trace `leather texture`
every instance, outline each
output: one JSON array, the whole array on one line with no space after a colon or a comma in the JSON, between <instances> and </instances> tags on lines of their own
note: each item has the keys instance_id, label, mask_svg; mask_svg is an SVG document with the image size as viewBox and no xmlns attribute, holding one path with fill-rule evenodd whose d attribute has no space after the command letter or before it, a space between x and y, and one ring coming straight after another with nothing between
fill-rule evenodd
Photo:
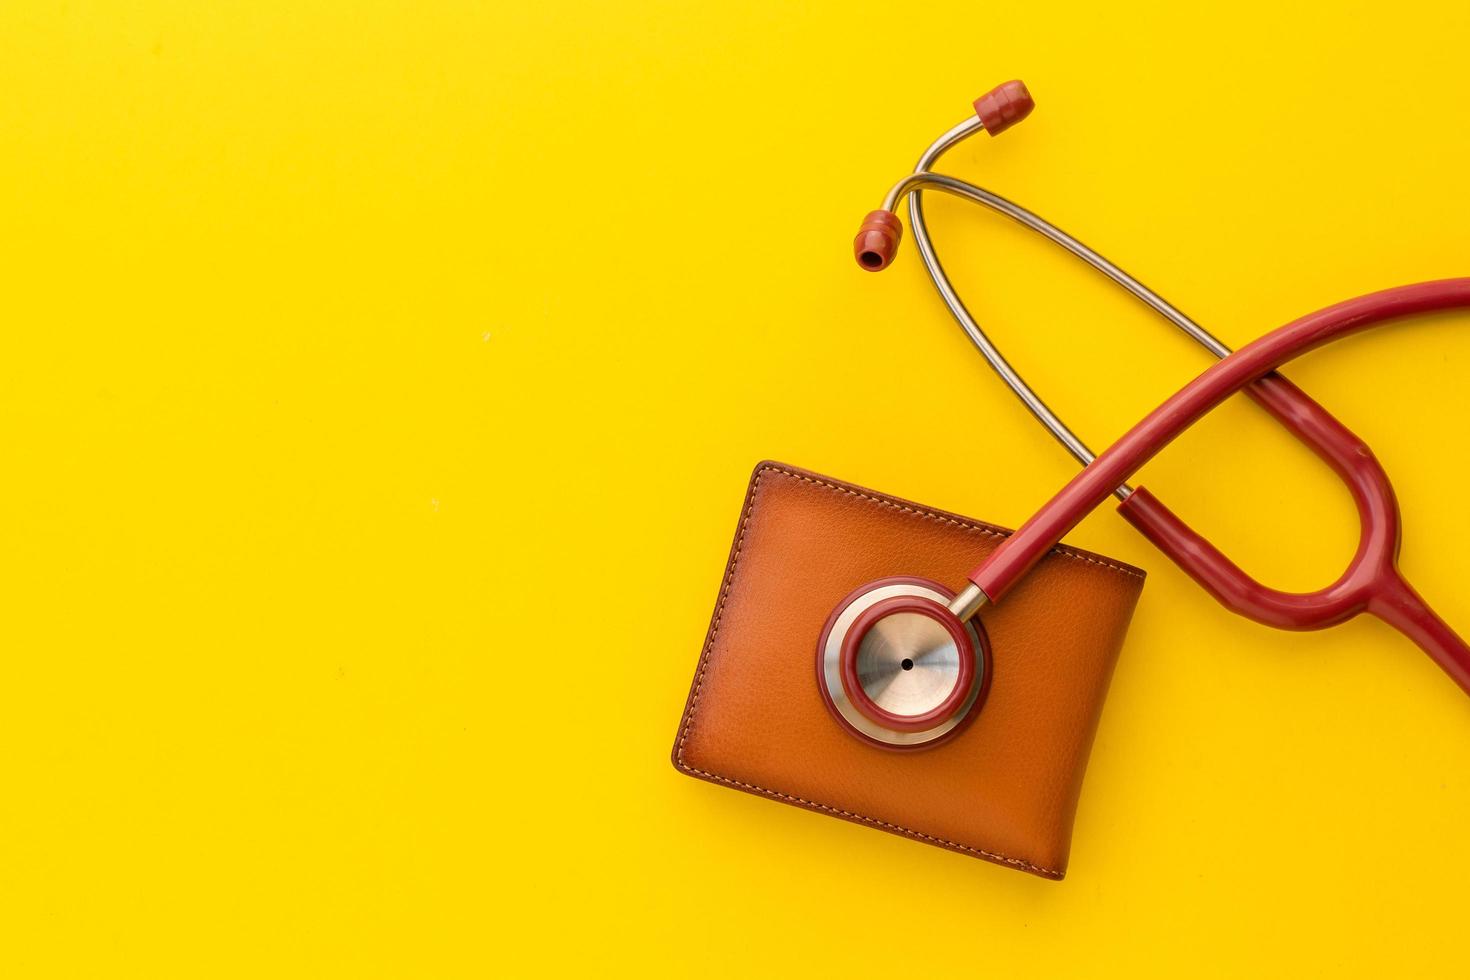
<instances>
[{"instance_id":1,"label":"leather texture","mask_svg":"<svg viewBox=\"0 0 1470 980\"><path fill-rule=\"evenodd\" d=\"M1144 580L1141 569L1064 546L1050 552L1000 604L980 612L994 652L991 689L977 717L954 740L919 750L893 750L867 745L838 725L823 702L816 680L817 641L829 612L852 590L878 578L909 574L963 587L967 570L1004 540L1007 530L881 494L779 463L763 462L752 475L723 582L674 745L673 765L689 775L878 828L1053 879L1064 877L1082 777L1116 659Z\"/></svg>"}]
</instances>

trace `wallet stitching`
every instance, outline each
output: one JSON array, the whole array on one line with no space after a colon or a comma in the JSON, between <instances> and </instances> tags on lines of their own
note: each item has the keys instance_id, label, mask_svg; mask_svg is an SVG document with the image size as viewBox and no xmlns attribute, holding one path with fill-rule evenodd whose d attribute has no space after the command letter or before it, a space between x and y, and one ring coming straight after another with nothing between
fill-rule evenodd
<instances>
[{"instance_id":1,"label":"wallet stitching","mask_svg":"<svg viewBox=\"0 0 1470 980\"><path fill-rule=\"evenodd\" d=\"M800 480L908 513L983 533L989 536L1004 538L1009 535L989 527L960 520L944 514L913 507L895 501L773 466L766 466L761 471L772 470ZM1050 552L1110 569L1141 579L1145 577L1141 571L1126 566L1106 561L1059 545L1052 548Z\"/></svg>"},{"instance_id":2,"label":"wallet stitching","mask_svg":"<svg viewBox=\"0 0 1470 980\"><path fill-rule=\"evenodd\" d=\"M688 772L723 783L843 817L863 821L908 836L982 856L988 859L1020 867L1045 876L1061 878L1061 872L1033 864L1024 860L973 847L914 830L876 818L826 805L723 776L684 764L681 759L680 767Z\"/></svg>"},{"instance_id":3,"label":"wallet stitching","mask_svg":"<svg viewBox=\"0 0 1470 980\"><path fill-rule=\"evenodd\" d=\"M915 515L974 530L994 537L1006 537L1001 532L942 514L924 510L771 465L764 465L755 475L741 521L709 635L701 659L677 747L676 761L679 768L689 773L789 802L878 826L901 834L977 855L1054 878L1062 878L1062 872L1020 859L955 842L875 818L737 780L690 766L684 760L684 748L695 717L707 667L722 620L724 610L743 549L745 536L757 502L761 479L770 471ZM1136 578L1144 578L1141 572L1057 546L1052 552L1117 571Z\"/></svg>"}]
</instances>

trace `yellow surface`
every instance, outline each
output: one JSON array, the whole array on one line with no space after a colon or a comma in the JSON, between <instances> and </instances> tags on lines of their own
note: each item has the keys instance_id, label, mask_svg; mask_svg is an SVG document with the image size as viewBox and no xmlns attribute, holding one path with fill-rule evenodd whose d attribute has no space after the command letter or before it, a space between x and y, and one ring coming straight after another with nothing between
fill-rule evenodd
<instances>
[{"instance_id":1,"label":"yellow surface","mask_svg":"<svg viewBox=\"0 0 1470 980\"><path fill-rule=\"evenodd\" d=\"M11 2L0 5L0 432L6 461L0 487L0 974L7 976L474 976L622 966L639 973L875 975L1417 975L1460 965L1470 858L1470 702L1406 642L1371 622L1306 636L1275 633L1222 612L1109 512L1091 517L1070 539L1152 571L1113 688L1083 795L1069 880L1059 885L684 778L667 760L751 464L768 456L1012 526L1073 472L946 321L909 246L886 276L860 274L847 252L857 222L930 140L994 82L1024 76L1041 108L1013 133L968 144L947 166L1036 208L1120 261L1235 344L1323 304L1380 286L1470 272L1465 4L1153 5L510 3ZM1099 446L1204 365L1203 355L1062 256L998 219L936 200L933 225L975 310L1046 396ZM1373 445L1395 478L1407 519L1403 566L1449 621L1470 630L1463 486L1470 334L1463 316L1381 332L1315 355L1289 372ZM1350 501L1325 470L1248 406L1231 404L1146 470L1147 483L1268 582L1308 588L1335 575L1355 541Z\"/></svg>"}]
</instances>

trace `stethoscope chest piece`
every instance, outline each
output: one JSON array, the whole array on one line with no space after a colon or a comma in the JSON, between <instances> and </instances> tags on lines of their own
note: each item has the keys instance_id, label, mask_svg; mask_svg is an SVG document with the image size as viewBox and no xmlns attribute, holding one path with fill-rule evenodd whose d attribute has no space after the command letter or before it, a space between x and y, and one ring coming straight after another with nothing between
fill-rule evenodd
<instances>
[{"instance_id":1,"label":"stethoscope chest piece","mask_svg":"<svg viewBox=\"0 0 1470 980\"><path fill-rule=\"evenodd\" d=\"M863 740L890 748L928 747L958 732L978 711L989 684L991 669L988 639L976 617L962 623L948 607L954 595L941 584L919 578L897 577L878 580L852 593L834 610L821 634L817 651L817 681L825 702L843 727Z\"/></svg>"}]
</instances>

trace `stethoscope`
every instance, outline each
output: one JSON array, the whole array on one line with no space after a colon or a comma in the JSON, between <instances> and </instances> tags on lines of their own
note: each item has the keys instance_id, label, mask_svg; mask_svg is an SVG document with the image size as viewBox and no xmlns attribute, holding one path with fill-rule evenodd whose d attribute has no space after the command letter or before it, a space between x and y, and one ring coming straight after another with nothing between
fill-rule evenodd
<instances>
[{"instance_id":1,"label":"stethoscope","mask_svg":"<svg viewBox=\"0 0 1470 980\"><path fill-rule=\"evenodd\" d=\"M1319 630L1368 612L1408 636L1470 694L1470 647L1432 611L1397 569L1400 536L1399 509L1388 477L1366 444L1275 369L1310 350L1388 320L1420 313L1470 307L1470 277L1397 287L1346 301L1291 322L1234 352L1202 327L1113 263L1047 221L988 190L930 170L941 155L979 130L995 135L1025 118L1035 106L1024 84L1011 80L977 100L974 114L942 135L922 155L914 172L897 183L865 220L853 244L860 267L879 272L893 262L903 230L895 209L908 197L910 224L923 263L948 309L995 371L1041 423L1084 467L1080 473L973 570L959 593L933 580L901 576L876 580L853 591L831 612L816 648L818 684L831 711L851 733L876 745L898 748L930 747L952 736L977 714L991 681L993 658L979 610L999 602L1060 539L1112 493L1122 515L1226 608L1269 626L1297 630ZM922 189L938 190L987 206L1048 238L1098 270L1221 359L1171 397L1100 454L1092 453L1015 371L968 311L939 262L923 215ZM1360 516L1360 542L1346 570L1331 584L1312 593L1287 593L1256 582L1146 490L1124 481L1208 411L1242 389L1322 459L1348 484Z\"/></svg>"}]
</instances>

